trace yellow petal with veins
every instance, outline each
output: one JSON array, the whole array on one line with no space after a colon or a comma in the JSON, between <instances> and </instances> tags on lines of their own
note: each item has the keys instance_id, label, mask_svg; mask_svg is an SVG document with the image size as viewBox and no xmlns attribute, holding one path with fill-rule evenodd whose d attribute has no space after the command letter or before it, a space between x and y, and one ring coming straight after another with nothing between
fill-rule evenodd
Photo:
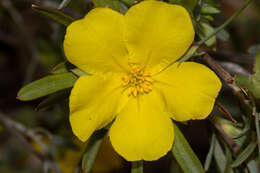
<instances>
[{"instance_id":1,"label":"yellow petal with veins","mask_svg":"<svg viewBox=\"0 0 260 173\"><path fill-rule=\"evenodd\" d=\"M113 120L116 115L122 108L128 100L128 96L122 93L122 88L120 89L121 82L121 78L115 75L105 75L101 76L97 75L91 76L83 76L78 79L72 90L70 97L70 104L69 102L70 110L70 121L74 134L82 141L86 141L93 132L105 126Z\"/></svg>"},{"instance_id":2,"label":"yellow petal with veins","mask_svg":"<svg viewBox=\"0 0 260 173\"><path fill-rule=\"evenodd\" d=\"M153 77L156 82L154 82L154 89L161 94L161 96L165 102L166 108L170 113L172 118L177 121L185 121L193 119L203 119L207 117L211 112L213 108L216 98L221 88L221 82L214 72L205 66L204 65L192 62L184 62L180 64L176 63L164 71Z\"/></svg>"},{"instance_id":3,"label":"yellow petal with veins","mask_svg":"<svg viewBox=\"0 0 260 173\"><path fill-rule=\"evenodd\" d=\"M155 92L150 92L149 94L141 95L136 98L132 98L117 116L115 121L112 125L110 129L109 134L112 145L116 151L128 161L147 160L147 161L156 160L163 156L171 149L173 142L174 137L173 124L167 113L162 110L163 104L160 99Z\"/></svg>"},{"instance_id":4,"label":"yellow petal with veins","mask_svg":"<svg viewBox=\"0 0 260 173\"><path fill-rule=\"evenodd\" d=\"M180 58L186 51L194 40L194 29L189 14L186 9L179 5L173 5L166 3L158 1L144 1L132 7L128 11L125 16L126 32L125 38L126 40L126 45L131 55L130 60L134 62L140 63L147 66L151 69L151 73L155 73L161 70L172 62L173 62Z\"/></svg>"}]
</instances>

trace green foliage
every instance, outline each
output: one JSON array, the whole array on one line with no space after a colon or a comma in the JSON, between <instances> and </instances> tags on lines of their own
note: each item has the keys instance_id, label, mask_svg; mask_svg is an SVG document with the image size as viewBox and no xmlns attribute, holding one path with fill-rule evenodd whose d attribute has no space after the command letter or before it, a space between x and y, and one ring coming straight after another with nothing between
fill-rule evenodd
<instances>
[{"instance_id":1,"label":"green foliage","mask_svg":"<svg viewBox=\"0 0 260 173\"><path fill-rule=\"evenodd\" d=\"M251 143L240 153L236 159L232 164L232 167L237 167L243 163L247 158L248 160L248 157L252 154L255 149L257 145L257 141L251 141Z\"/></svg>"},{"instance_id":2,"label":"green foliage","mask_svg":"<svg viewBox=\"0 0 260 173\"><path fill-rule=\"evenodd\" d=\"M43 100L43 101L39 103L35 109L38 111L49 107L59 102L68 98L70 94L71 90L69 89L65 89L67 90L63 90L58 92L51 95L47 98Z\"/></svg>"},{"instance_id":3,"label":"green foliage","mask_svg":"<svg viewBox=\"0 0 260 173\"><path fill-rule=\"evenodd\" d=\"M107 131L104 129L97 131L92 135L88 141L85 152L82 159L82 169L83 169L85 173L89 173L91 170L94 163L100 147L102 143L104 137Z\"/></svg>"},{"instance_id":4,"label":"green foliage","mask_svg":"<svg viewBox=\"0 0 260 173\"><path fill-rule=\"evenodd\" d=\"M72 17L65 14L57 10L48 8L46 7L41 7L36 5L32 5L32 9L33 9L38 12L44 15L49 17L59 23L65 25L63 26L67 26L75 20L75 19L72 18Z\"/></svg>"},{"instance_id":5,"label":"green foliage","mask_svg":"<svg viewBox=\"0 0 260 173\"><path fill-rule=\"evenodd\" d=\"M72 87L75 82L77 78L76 76L71 73L67 72L69 73L65 73L53 75L48 76L33 82L25 86L21 89L20 90L17 97L19 100L26 101L32 100L51 94L58 91Z\"/></svg>"},{"instance_id":6,"label":"green foliage","mask_svg":"<svg viewBox=\"0 0 260 173\"><path fill-rule=\"evenodd\" d=\"M135 161L131 163L131 173L143 173L143 161Z\"/></svg>"},{"instance_id":7,"label":"green foliage","mask_svg":"<svg viewBox=\"0 0 260 173\"><path fill-rule=\"evenodd\" d=\"M248 76L240 74L238 74L235 76L235 80L236 84L240 86L245 87L258 99L260 99L260 50L258 47L256 52L255 59L254 72L255 72L252 76Z\"/></svg>"},{"instance_id":8,"label":"green foliage","mask_svg":"<svg viewBox=\"0 0 260 173\"><path fill-rule=\"evenodd\" d=\"M177 4L181 5L191 12L193 12L193 11L196 6L198 2L198 0L169 0L169 2L173 4Z\"/></svg>"},{"instance_id":9,"label":"green foliage","mask_svg":"<svg viewBox=\"0 0 260 173\"><path fill-rule=\"evenodd\" d=\"M203 168L198 158L194 152L193 151L189 144L186 140L182 133L176 124L174 124L174 130L175 138L172 150L172 153L175 158L182 169L184 173L200 173L204 172Z\"/></svg>"},{"instance_id":10,"label":"green foliage","mask_svg":"<svg viewBox=\"0 0 260 173\"><path fill-rule=\"evenodd\" d=\"M97 7L103 7L110 8L117 11L120 11L120 4L118 0L93 0L93 2L96 8Z\"/></svg>"}]
</instances>

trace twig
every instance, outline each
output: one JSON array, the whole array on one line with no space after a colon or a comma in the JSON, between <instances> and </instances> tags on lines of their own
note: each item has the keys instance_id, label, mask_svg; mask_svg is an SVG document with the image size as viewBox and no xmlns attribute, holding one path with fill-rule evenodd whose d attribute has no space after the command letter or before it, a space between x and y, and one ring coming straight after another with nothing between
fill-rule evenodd
<instances>
[{"instance_id":1,"label":"twig","mask_svg":"<svg viewBox=\"0 0 260 173\"><path fill-rule=\"evenodd\" d=\"M39 147L46 147L41 141L39 137L37 135L33 130L28 128L21 124L9 118L4 114L1 111L0 114L0 120L9 132L15 136L25 145L27 149L39 159L43 164L44 169L56 171L54 172L58 173L62 173L57 164L55 160L51 160L50 157L53 157L41 153L31 146L29 142L26 139L26 137L28 137L36 142L41 146Z\"/></svg>"},{"instance_id":2,"label":"twig","mask_svg":"<svg viewBox=\"0 0 260 173\"><path fill-rule=\"evenodd\" d=\"M238 123L237 122L232 116L230 113L221 103L217 102L216 101L216 106L219 111L220 112L224 115L230 120L234 123Z\"/></svg>"},{"instance_id":3,"label":"twig","mask_svg":"<svg viewBox=\"0 0 260 173\"><path fill-rule=\"evenodd\" d=\"M217 28L216 28L214 32L213 32L209 35L203 39L198 42L199 45L201 45L211 38L211 37L215 35L222 30L229 24L244 10L252 1L253 0L247 0L234 14L221 25Z\"/></svg>"}]
</instances>

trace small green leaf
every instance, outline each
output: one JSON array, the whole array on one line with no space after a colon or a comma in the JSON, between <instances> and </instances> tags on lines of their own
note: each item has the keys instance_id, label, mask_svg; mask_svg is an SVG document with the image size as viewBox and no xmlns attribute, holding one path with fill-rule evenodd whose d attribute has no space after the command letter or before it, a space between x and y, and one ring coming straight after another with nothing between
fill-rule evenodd
<instances>
[{"instance_id":1,"label":"small green leaf","mask_svg":"<svg viewBox=\"0 0 260 173\"><path fill-rule=\"evenodd\" d=\"M101 144L105 135L107 131L103 129L100 130L95 132L90 138L87 145L86 150L83 156L82 163L82 168L84 171L84 173L89 173L91 170L94 163L99 150L101 146Z\"/></svg>"},{"instance_id":2,"label":"small green leaf","mask_svg":"<svg viewBox=\"0 0 260 173\"><path fill-rule=\"evenodd\" d=\"M204 171L200 161L196 155L193 151L189 144L186 140L182 133L176 124L174 124L174 128L175 138L172 150L173 155L182 169L184 173L203 173Z\"/></svg>"},{"instance_id":3,"label":"small green leaf","mask_svg":"<svg viewBox=\"0 0 260 173\"><path fill-rule=\"evenodd\" d=\"M260 79L258 79L258 76L254 75L250 77L245 75L239 74L238 73L235 77L235 83L240 86L248 88L257 99L260 99Z\"/></svg>"},{"instance_id":4,"label":"small green leaf","mask_svg":"<svg viewBox=\"0 0 260 173\"><path fill-rule=\"evenodd\" d=\"M209 24L204 22L200 22L199 27L200 30L199 30L198 34L201 39L202 40L210 35L215 31L213 27ZM205 42L206 45L210 47L211 47L215 46L216 42L216 36L213 36Z\"/></svg>"},{"instance_id":5,"label":"small green leaf","mask_svg":"<svg viewBox=\"0 0 260 173\"><path fill-rule=\"evenodd\" d=\"M187 60L193 56L199 47L200 46L194 45L193 46L189 48L186 52L178 61L180 63L181 63Z\"/></svg>"},{"instance_id":6,"label":"small green leaf","mask_svg":"<svg viewBox=\"0 0 260 173\"><path fill-rule=\"evenodd\" d=\"M227 162L227 160L222 149L220 144L218 140L216 140L214 151L214 159L216 160L216 164L218 168L220 173L224 173L225 169L225 166Z\"/></svg>"},{"instance_id":7,"label":"small green leaf","mask_svg":"<svg viewBox=\"0 0 260 173\"><path fill-rule=\"evenodd\" d=\"M65 90L60 91L56 93L55 93L44 100L36 107L37 112L38 111L45 108L50 106L56 103L69 97L71 90L72 89L67 89Z\"/></svg>"},{"instance_id":8,"label":"small green leaf","mask_svg":"<svg viewBox=\"0 0 260 173\"><path fill-rule=\"evenodd\" d=\"M204 166L204 170L207 171L209 169L213 156L215 145L216 141L216 137L215 133L213 133L211 139L209 152L208 152Z\"/></svg>"},{"instance_id":9,"label":"small green leaf","mask_svg":"<svg viewBox=\"0 0 260 173\"><path fill-rule=\"evenodd\" d=\"M236 159L232 164L231 166L233 167L237 167L243 163L253 152L255 149L257 145L257 141L254 141L252 142L238 155Z\"/></svg>"},{"instance_id":10,"label":"small green leaf","mask_svg":"<svg viewBox=\"0 0 260 173\"><path fill-rule=\"evenodd\" d=\"M71 72L75 74L75 75L79 77L84 75L88 75L88 74L81 70L77 68L73 68L75 69L71 69Z\"/></svg>"},{"instance_id":11,"label":"small green leaf","mask_svg":"<svg viewBox=\"0 0 260 173\"><path fill-rule=\"evenodd\" d=\"M220 13L220 10L218 8L211 6L207 4L203 4L201 8L201 13L204 14L215 14Z\"/></svg>"},{"instance_id":12,"label":"small green leaf","mask_svg":"<svg viewBox=\"0 0 260 173\"><path fill-rule=\"evenodd\" d=\"M193 11L197 4L198 0L170 0L169 2L172 4L177 4L181 5L191 12L193 12Z\"/></svg>"},{"instance_id":13,"label":"small green leaf","mask_svg":"<svg viewBox=\"0 0 260 173\"><path fill-rule=\"evenodd\" d=\"M27 85L20 89L20 90L17 97L19 100L26 101L33 100L50 94L64 89L72 87L75 82L77 79L77 77L71 73L69 72L70 73L65 73L47 76L43 78L33 82Z\"/></svg>"},{"instance_id":14,"label":"small green leaf","mask_svg":"<svg viewBox=\"0 0 260 173\"><path fill-rule=\"evenodd\" d=\"M51 73L52 72L54 74L59 74L68 72L66 65L66 62L62 62L58 64L52 69Z\"/></svg>"},{"instance_id":15,"label":"small green leaf","mask_svg":"<svg viewBox=\"0 0 260 173\"><path fill-rule=\"evenodd\" d=\"M120 5L119 0L92 0L96 8L99 7L111 8L112 9L118 11L120 11Z\"/></svg>"},{"instance_id":16,"label":"small green leaf","mask_svg":"<svg viewBox=\"0 0 260 173\"><path fill-rule=\"evenodd\" d=\"M59 6L58 9L60 10L67 6L70 2L72 0L63 0Z\"/></svg>"},{"instance_id":17,"label":"small green leaf","mask_svg":"<svg viewBox=\"0 0 260 173\"><path fill-rule=\"evenodd\" d=\"M46 7L41 7L33 4L32 7L32 9L42 14L51 18L59 23L64 25L67 26L72 23L75 19L70 16L63 13L57 10L48 8Z\"/></svg>"},{"instance_id":18,"label":"small green leaf","mask_svg":"<svg viewBox=\"0 0 260 173\"><path fill-rule=\"evenodd\" d=\"M257 79L260 79L260 49L259 47L255 57L254 68L255 75L259 78Z\"/></svg>"},{"instance_id":19,"label":"small green leaf","mask_svg":"<svg viewBox=\"0 0 260 173\"><path fill-rule=\"evenodd\" d=\"M143 161L142 160L140 161L135 161L131 162L131 173L143 173Z\"/></svg>"},{"instance_id":20,"label":"small green leaf","mask_svg":"<svg viewBox=\"0 0 260 173\"><path fill-rule=\"evenodd\" d=\"M249 170L250 173L259 173L260 171L260 166L259 161L255 160L252 160L248 162L247 166Z\"/></svg>"},{"instance_id":21,"label":"small green leaf","mask_svg":"<svg viewBox=\"0 0 260 173\"><path fill-rule=\"evenodd\" d=\"M230 36L228 32L224 29L222 30L221 31L216 34L218 35L216 35L218 39L220 39L224 41L228 41Z\"/></svg>"}]
</instances>

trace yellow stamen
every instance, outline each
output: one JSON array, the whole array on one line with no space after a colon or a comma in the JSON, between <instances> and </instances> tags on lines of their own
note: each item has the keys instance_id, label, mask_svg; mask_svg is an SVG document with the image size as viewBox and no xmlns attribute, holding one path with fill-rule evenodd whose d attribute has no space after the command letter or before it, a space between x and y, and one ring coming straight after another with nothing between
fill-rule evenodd
<instances>
[{"instance_id":1,"label":"yellow stamen","mask_svg":"<svg viewBox=\"0 0 260 173\"><path fill-rule=\"evenodd\" d=\"M139 64L130 64L130 68L131 68L130 72L126 75L122 77L123 82L123 86L127 88L128 93L129 91L128 96L132 96L136 97L139 95L151 92L152 91L152 87L151 86L153 82L153 80L149 72L143 70Z\"/></svg>"}]
</instances>

